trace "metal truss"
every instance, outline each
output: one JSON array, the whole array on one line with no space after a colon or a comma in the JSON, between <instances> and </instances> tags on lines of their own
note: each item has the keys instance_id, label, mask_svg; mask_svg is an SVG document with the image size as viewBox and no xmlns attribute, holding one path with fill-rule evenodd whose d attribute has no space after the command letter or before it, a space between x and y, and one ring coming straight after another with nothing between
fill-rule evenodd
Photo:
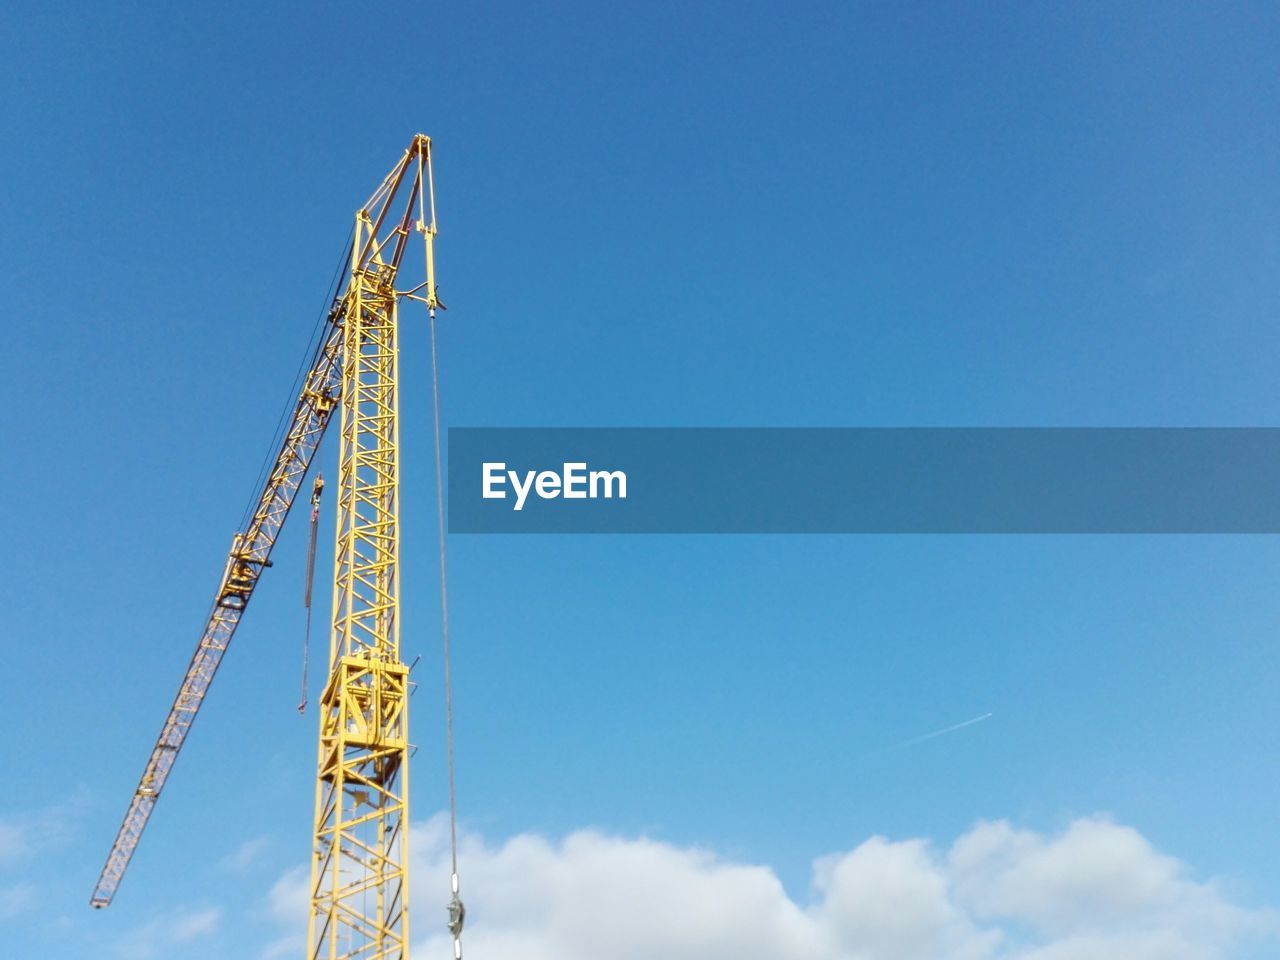
<instances>
[{"instance_id":1,"label":"metal truss","mask_svg":"<svg viewBox=\"0 0 1280 960\"><path fill-rule=\"evenodd\" d=\"M330 960L407 960L407 669L400 659L398 577L399 564L398 299L407 297L437 309L433 253L435 227L429 138L419 133L357 217L350 262L338 281L345 284L328 314L285 434L246 525L235 536L201 637L90 900L95 908L110 904L258 582L334 411L341 409L340 481L330 673L322 698L308 956ZM417 286L397 291L394 286L411 232L424 235L426 276ZM393 202L408 197L392 214Z\"/></svg>"},{"instance_id":2,"label":"metal truss","mask_svg":"<svg viewBox=\"0 0 1280 960\"><path fill-rule=\"evenodd\" d=\"M89 902L98 909L111 903L175 762L268 560L335 408L340 384L342 337L342 304L337 302L327 318L320 341L283 440L247 526L236 534L209 614L182 683L146 765Z\"/></svg>"},{"instance_id":3,"label":"metal truss","mask_svg":"<svg viewBox=\"0 0 1280 960\"><path fill-rule=\"evenodd\" d=\"M426 219L424 196L430 196L430 140L419 136L364 210L357 215L344 325L338 505L329 679L320 700L320 725L308 956L312 960L406 960L408 955L407 874L408 788L408 670L400 656L399 579L399 511L398 300L407 294L436 306L430 249L435 225ZM427 281L410 291L398 292L394 284L414 217L427 243ZM404 188L409 199L399 220L387 226L387 211Z\"/></svg>"}]
</instances>

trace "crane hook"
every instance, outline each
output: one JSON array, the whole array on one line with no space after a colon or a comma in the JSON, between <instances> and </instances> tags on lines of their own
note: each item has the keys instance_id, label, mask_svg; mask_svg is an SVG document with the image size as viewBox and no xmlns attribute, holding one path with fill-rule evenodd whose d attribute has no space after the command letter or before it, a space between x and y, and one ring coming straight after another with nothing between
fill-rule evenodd
<instances>
[{"instance_id":1,"label":"crane hook","mask_svg":"<svg viewBox=\"0 0 1280 960\"><path fill-rule=\"evenodd\" d=\"M462 955L461 946L461 937L466 914L465 907L458 894L457 883L457 874L452 875L454 891L452 898L447 907L448 920L447 927L453 937L455 960L461 960Z\"/></svg>"},{"instance_id":2,"label":"crane hook","mask_svg":"<svg viewBox=\"0 0 1280 960\"><path fill-rule=\"evenodd\" d=\"M304 714L307 706L308 668L311 625L311 604L317 536L317 530L320 500L324 485L323 474L317 474L313 484L313 488L310 499L311 508L310 523L310 532L304 598L304 605L306 616L300 701L297 708L300 714Z\"/></svg>"}]
</instances>

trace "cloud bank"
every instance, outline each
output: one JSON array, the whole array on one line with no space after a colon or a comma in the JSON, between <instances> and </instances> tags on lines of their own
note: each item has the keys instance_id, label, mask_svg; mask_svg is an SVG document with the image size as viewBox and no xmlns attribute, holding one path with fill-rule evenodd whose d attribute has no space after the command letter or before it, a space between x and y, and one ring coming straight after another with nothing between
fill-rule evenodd
<instances>
[{"instance_id":1,"label":"cloud bank","mask_svg":"<svg viewBox=\"0 0 1280 960\"><path fill-rule=\"evenodd\" d=\"M463 832L461 857L468 922L463 942L468 960L899 960L1226 960L1242 949L1278 938L1280 923L1272 911L1246 909L1230 902L1216 883L1193 879L1186 865L1158 851L1137 831L1100 816L1077 820L1056 836L1016 828L1005 821L981 822L943 850L921 839L897 841L875 836L852 849L817 859L808 896L793 900L771 868L728 861L704 850L586 830L555 840L528 833L495 845L476 833ZM448 887L447 822L439 816L412 828L414 960L447 960L453 954L443 923ZM263 957L292 955L299 949L306 913L306 876L298 869L279 878L270 895L270 909L288 932Z\"/></svg>"}]
</instances>

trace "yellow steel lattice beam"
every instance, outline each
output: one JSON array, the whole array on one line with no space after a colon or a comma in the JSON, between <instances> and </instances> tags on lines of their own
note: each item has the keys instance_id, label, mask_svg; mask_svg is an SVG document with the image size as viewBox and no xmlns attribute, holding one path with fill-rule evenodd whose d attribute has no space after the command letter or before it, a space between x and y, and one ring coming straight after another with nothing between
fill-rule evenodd
<instances>
[{"instance_id":1,"label":"yellow steel lattice beam","mask_svg":"<svg viewBox=\"0 0 1280 960\"><path fill-rule=\"evenodd\" d=\"M216 673L270 557L279 534L334 411L340 382L344 305L337 300L326 318L318 345L282 441L247 524L235 536L204 627L183 680L140 779L89 902L98 909L111 903Z\"/></svg>"},{"instance_id":2,"label":"yellow steel lattice beam","mask_svg":"<svg viewBox=\"0 0 1280 960\"><path fill-rule=\"evenodd\" d=\"M435 222L426 220L428 202L433 210L429 139L419 135L356 219L343 329L339 468L330 675L321 699L308 955L313 960L406 960L409 934L407 910L408 752L408 670L400 656L399 581L399 509L398 300L407 295L437 307L432 248ZM398 292L395 283L407 242L415 227L427 244L427 277L416 287Z\"/></svg>"}]
</instances>

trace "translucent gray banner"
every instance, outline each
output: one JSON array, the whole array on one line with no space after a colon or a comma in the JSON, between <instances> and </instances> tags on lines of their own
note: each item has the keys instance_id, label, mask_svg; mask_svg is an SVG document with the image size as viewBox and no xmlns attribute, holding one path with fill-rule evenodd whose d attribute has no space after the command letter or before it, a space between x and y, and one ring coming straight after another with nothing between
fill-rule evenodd
<instances>
[{"instance_id":1,"label":"translucent gray banner","mask_svg":"<svg viewBox=\"0 0 1280 960\"><path fill-rule=\"evenodd\" d=\"M977 533L1000 534L1091 533L1272 533L1280 531L1280 428L454 428L449 430L448 528L455 533Z\"/></svg>"}]
</instances>

